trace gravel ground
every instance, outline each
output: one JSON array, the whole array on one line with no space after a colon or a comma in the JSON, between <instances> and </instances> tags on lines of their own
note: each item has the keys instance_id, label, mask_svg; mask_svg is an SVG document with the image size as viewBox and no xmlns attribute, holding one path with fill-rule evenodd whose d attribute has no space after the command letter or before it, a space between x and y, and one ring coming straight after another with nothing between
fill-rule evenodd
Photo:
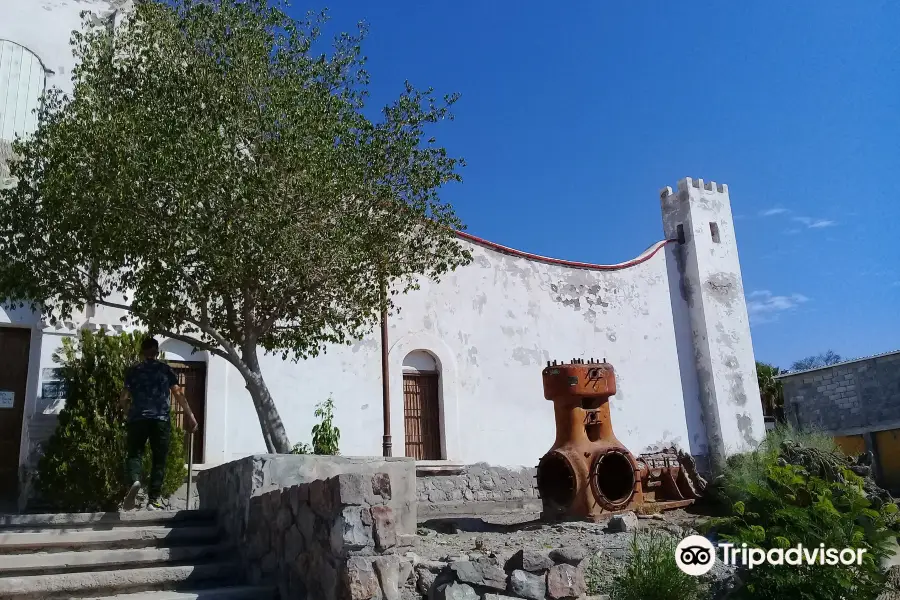
<instances>
[{"instance_id":1,"label":"gravel ground","mask_svg":"<svg viewBox=\"0 0 900 600\"><path fill-rule=\"evenodd\" d=\"M637 527L625 532L611 532L607 530L607 522L595 523L577 521L554 523L541 523L533 513L481 519L451 519L427 522L420 525L414 551L422 559L447 563L462 560L473 560L483 556L495 557L502 566L513 554L522 549L544 552L559 548L583 549L583 556L600 556L602 560L595 561L585 574L603 591L609 588L614 576L622 570L628 557L635 529L642 532L655 531L669 535L677 541L693 532L693 528L702 517L679 509L664 514L637 518ZM714 579L725 578L730 572L721 571L726 568L719 565L711 574Z\"/></svg>"},{"instance_id":2,"label":"gravel ground","mask_svg":"<svg viewBox=\"0 0 900 600\"><path fill-rule=\"evenodd\" d=\"M503 561L520 549L547 550L565 547L581 547L591 552L602 550L613 552L626 549L632 537L632 532L612 533L606 531L606 522L594 523L577 521L556 523L543 523L535 519L538 515L512 515L480 519L456 519L427 522L420 526L415 547L415 553L427 559L445 561L456 560L466 555L494 555ZM698 517L682 512L673 511L663 516L639 517L639 529L643 531L662 530L673 536L684 537L684 528L691 529Z\"/></svg>"}]
</instances>

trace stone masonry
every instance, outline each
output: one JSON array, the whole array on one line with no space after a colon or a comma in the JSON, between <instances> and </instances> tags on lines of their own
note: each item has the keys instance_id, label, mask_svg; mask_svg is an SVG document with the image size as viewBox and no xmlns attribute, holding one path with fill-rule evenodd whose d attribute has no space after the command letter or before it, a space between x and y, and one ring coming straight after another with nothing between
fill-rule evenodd
<instances>
[{"instance_id":1,"label":"stone masonry","mask_svg":"<svg viewBox=\"0 0 900 600\"><path fill-rule=\"evenodd\" d=\"M400 598L400 587L412 574L412 563L395 554L409 536L398 535L393 510L388 504L392 498L391 479L387 473L344 473L326 480L318 480L268 492L251 499L245 535L237 545L250 580L256 584L277 586L282 600L313 598L325 600L360 600Z\"/></svg>"},{"instance_id":2,"label":"stone masonry","mask_svg":"<svg viewBox=\"0 0 900 600\"><path fill-rule=\"evenodd\" d=\"M512 511L541 512L541 504L536 485L534 468L511 469L480 464L467 465L457 472L440 474L418 474L416 480L416 494L419 504L417 512L420 520L440 516L461 516L503 514Z\"/></svg>"},{"instance_id":3,"label":"stone masonry","mask_svg":"<svg viewBox=\"0 0 900 600\"><path fill-rule=\"evenodd\" d=\"M782 376L787 419L797 428L816 428L838 435L847 435L900 427L900 351L888 354L840 364L815 370Z\"/></svg>"},{"instance_id":4,"label":"stone masonry","mask_svg":"<svg viewBox=\"0 0 900 600\"><path fill-rule=\"evenodd\" d=\"M392 495L388 503L393 510L400 534L415 534L416 528L415 461L407 458L355 457L304 455L255 455L201 471L196 479L200 508L218 511L220 525L230 539L241 540L248 526L249 508L252 498L273 491L315 481L328 479L342 473L355 473L373 475L380 472L389 474L392 482Z\"/></svg>"}]
</instances>

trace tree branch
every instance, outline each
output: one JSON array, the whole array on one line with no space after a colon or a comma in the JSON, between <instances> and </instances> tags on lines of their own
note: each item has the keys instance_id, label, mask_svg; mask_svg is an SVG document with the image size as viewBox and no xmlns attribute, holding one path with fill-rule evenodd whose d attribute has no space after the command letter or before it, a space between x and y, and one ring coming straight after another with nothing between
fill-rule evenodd
<instances>
[{"instance_id":1,"label":"tree branch","mask_svg":"<svg viewBox=\"0 0 900 600\"><path fill-rule=\"evenodd\" d=\"M217 354L227 359L236 366L243 361L235 349L233 345L207 323L199 322L194 319L185 319L185 322L192 324L211 337L222 347L218 350ZM144 315L134 310L132 306L108 301L103 299L97 299L94 303L126 311L146 321L148 320ZM199 342L209 349L215 348L210 344ZM181 341L185 341L186 336L179 334Z\"/></svg>"},{"instance_id":2,"label":"tree branch","mask_svg":"<svg viewBox=\"0 0 900 600\"><path fill-rule=\"evenodd\" d=\"M204 350L209 352L231 362L230 357L220 349L210 344L203 342L192 337L167 330L160 330L161 334L170 339L181 341L190 345L196 349L200 350Z\"/></svg>"}]
</instances>

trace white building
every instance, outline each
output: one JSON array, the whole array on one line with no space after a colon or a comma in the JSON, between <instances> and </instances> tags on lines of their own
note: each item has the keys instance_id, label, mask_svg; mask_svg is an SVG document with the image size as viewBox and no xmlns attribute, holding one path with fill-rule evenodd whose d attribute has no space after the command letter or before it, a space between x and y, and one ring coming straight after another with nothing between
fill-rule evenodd
<instances>
[{"instance_id":1,"label":"white building","mask_svg":"<svg viewBox=\"0 0 900 600\"><path fill-rule=\"evenodd\" d=\"M552 405L542 397L541 370L547 361L605 357L616 369L619 391L612 401L613 424L618 437L635 453L676 444L716 463L726 455L752 446L765 432L727 185L687 178L660 193L665 238L627 264L601 266L538 257L461 234L475 256L472 264L399 300L402 311L389 322L391 424L394 454L469 463L482 461L502 465L534 465L555 439ZM120 329L119 313L101 307L55 328L46 328L38 316L26 311L0 311L0 476L7 493L52 430L63 403L54 384L52 355L63 339L82 327ZM382 447L381 345L378 331L350 346L335 347L315 360L295 363L272 356L263 358L263 372L292 441L308 441L316 403L333 396L344 455L381 455ZM67 86L74 61L65 40L78 23L78 11L88 8L109 14L111 3L62 0L30 3L0 0L0 139L29 133L35 126L29 115L45 85ZM189 391L201 409L203 428L195 453L197 462L212 465L266 450L254 408L239 372L224 361L170 340L162 345L168 359L182 362ZM416 430L427 432L424 441L412 438Z\"/></svg>"}]
</instances>

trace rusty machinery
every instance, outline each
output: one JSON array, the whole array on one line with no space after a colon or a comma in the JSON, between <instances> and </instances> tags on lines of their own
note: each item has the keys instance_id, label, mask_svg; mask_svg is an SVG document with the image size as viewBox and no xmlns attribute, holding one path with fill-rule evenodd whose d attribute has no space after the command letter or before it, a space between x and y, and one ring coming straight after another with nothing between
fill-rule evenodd
<instances>
[{"instance_id":1,"label":"rusty machinery","mask_svg":"<svg viewBox=\"0 0 900 600\"><path fill-rule=\"evenodd\" d=\"M599 519L609 513L652 505L662 510L685 506L694 502L706 484L697 474L690 456L674 449L635 457L614 434L611 422L609 400L616 392L615 369L608 363L573 359L571 363L548 363L542 374L545 399L553 401L556 425L556 439L551 449L542 458L537 468L537 484L544 506L544 517L552 519L566 517Z\"/></svg>"}]
</instances>

